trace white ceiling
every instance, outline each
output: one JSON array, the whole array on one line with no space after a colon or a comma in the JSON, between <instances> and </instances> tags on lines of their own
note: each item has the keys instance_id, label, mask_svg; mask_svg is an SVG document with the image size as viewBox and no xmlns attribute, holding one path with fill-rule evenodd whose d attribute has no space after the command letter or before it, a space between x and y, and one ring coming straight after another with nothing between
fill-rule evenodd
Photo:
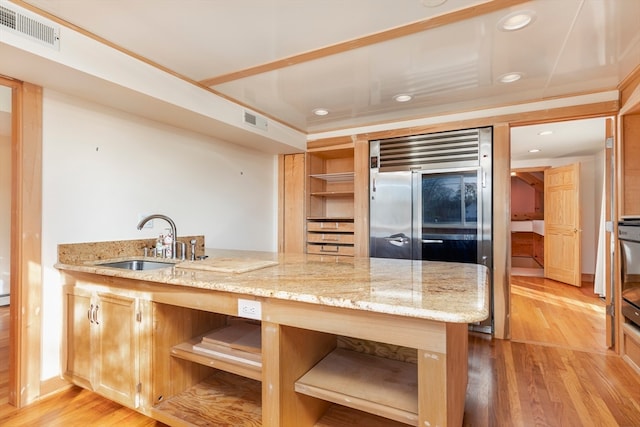
<instances>
[{"instance_id":1,"label":"white ceiling","mask_svg":"<svg viewBox=\"0 0 640 427\"><path fill-rule=\"evenodd\" d=\"M517 127L511 128L511 161L530 161L540 159L554 159L568 157L572 158L592 155L604 149L605 139L605 118L594 118L565 122L559 122ZM536 148L540 151L533 153L528 151ZM551 132L551 134L539 134L542 132Z\"/></svg>"},{"instance_id":2,"label":"white ceiling","mask_svg":"<svg viewBox=\"0 0 640 427\"><path fill-rule=\"evenodd\" d=\"M337 0L308 1L297 0L15 0L16 4L33 6L184 77L203 84L222 95L303 132L315 133L449 113L614 89L640 62L640 0ZM522 10L534 11L536 21L525 29L508 33L496 26L505 15ZM508 85L498 82L498 77L509 72L521 72L524 78ZM397 93L412 93L414 99L400 105L391 98ZM331 113L321 118L311 111L321 106Z\"/></svg>"}]
</instances>

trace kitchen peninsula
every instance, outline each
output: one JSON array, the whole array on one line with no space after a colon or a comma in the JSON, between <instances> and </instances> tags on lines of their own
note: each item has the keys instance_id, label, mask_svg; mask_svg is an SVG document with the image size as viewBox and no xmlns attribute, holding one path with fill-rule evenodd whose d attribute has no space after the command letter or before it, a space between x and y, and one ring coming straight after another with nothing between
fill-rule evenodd
<instances>
[{"instance_id":1,"label":"kitchen peninsula","mask_svg":"<svg viewBox=\"0 0 640 427\"><path fill-rule=\"evenodd\" d=\"M66 348L63 370L67 379L171 425L207 425L284 426L402 426L461 426L467 382L467 324L484 320L489 312L488 269L480 265L369 258L342 259L300 254L281 254L247 251L207 250L205 261L188 261L153 270L136 271L103 266L104 262L134 259L134 253L117 252L117 258L105 258L106 251L70 256L88 248L92 252L99 244L60 245L58 267L64 280ZM213 331L233 336L237 325L254 325L260 332L250 345L235 346L232 338L207 354L194 347Z\"/></svg>"}]
</instances>

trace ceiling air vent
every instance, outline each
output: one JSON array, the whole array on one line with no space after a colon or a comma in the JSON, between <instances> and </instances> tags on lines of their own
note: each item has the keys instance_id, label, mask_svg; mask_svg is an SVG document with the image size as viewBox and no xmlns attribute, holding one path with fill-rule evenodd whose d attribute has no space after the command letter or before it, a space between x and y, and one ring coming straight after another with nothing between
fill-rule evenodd
<instances>
[{"instance_id":1,"label":"ceiling air vent","mask_svg":"<svg viewBox=\"0 0 640 427\"><path fill-rule=\"evenodd\" d=\"M7 30L15 34L20 35L39 42L54 49L59 50L60 35L60 31L59 27L54 26L47 22L43 19L35 15L20 11L15 6L6 4L0 5L0 30Z\"/></svg>"},{"instance_id":2,"label":"ceiling air vent","mask_svg":"<svg viewBox=\"0 0 640 427\"><path fill-rule=\"evenodd\" d=\"M268 126L268 123L266 118L244 110L243 115L243 122L259 129L266 131Z\"/></svg>"}]
</instances>

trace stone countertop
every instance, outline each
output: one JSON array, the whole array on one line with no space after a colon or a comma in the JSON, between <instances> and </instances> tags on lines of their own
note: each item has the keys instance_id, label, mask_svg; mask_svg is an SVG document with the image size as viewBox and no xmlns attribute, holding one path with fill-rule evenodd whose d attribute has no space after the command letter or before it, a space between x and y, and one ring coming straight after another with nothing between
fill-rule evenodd
<instances>
[{"instance_id":1,"label":"stone countertop","mask_svg":"<svg viewBox=\"0 0 640 427\"><path fill-rule=\"evenodd\" d=\"M130 259L142 259L142 257L122 257L110 259L88 260L71 263L58 263L55 267L64 271L74 271L158 283L300 302L455 323L470 323L482 321L489 316L489 286L488 269L482 265L423 261L374 258L346 258L344 262L322 261L316 256L301 254L281 254L265 252L206 249L207 263L214 266L216 261L243 260L248 262L263 261L272 261L276 264L241 273L187 269L174 266L155 270L135 271L100 266L101 263ZM153 261L160 260L156 258L145 258Z\"/></svg>"}]
</instances>

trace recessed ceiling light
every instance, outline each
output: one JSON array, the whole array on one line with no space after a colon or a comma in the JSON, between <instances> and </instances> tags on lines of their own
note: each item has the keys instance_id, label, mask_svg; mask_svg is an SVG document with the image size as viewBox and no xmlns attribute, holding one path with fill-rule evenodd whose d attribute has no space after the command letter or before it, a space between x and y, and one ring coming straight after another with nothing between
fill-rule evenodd
<instances>
[{"instance_id":1,"label":"recessed ceiling light","mask_svg":"<svg viewBox=\"0 0 640 427\"><path fill-rule=\"evenodd\" d=\"M553 134L553 131L549 130L544 130L546 131L542 131L538 133L538 135L543 136L549 135Z\"/></svg>"},{"instance_id":2,"label":"recessed ceiling light","mask_svg":"<svg viewBox=\"0 0 640 427\"><path fill-rule=\"evenodd\" d=\"M512 83L519 80L523 77L523 74L519 72L513 72L511 73L507 73L502 75L497 79L502 83Z\"/></svg>"},{"instance_id":3,"label":"recessed ceiling light","mask_svg":"<svg viewBox=\"0 0 640 427\"><path fill-rule=\"evenodd\" d=\"M519 11L510 14L502 18L498 23L498 28L503 31L515 31L524 28L534 22L536 17L535 12L531 11Z\"/></svg>"},{"instance_id":4,"label":"recessed ceiling light","mask_svg":"<svg viewBox=\"0 0 640 427\"><path fill-rule=\"evenodd\" d=\"M313 110L313 113L318 116L324 116L329 114L329 112L327 109L323 108L317 108Z\"/></svg>"},{"instance_id":5,"label":"recessed ceiling light","mask_svg":"<svg viewBox=\"0 0 640 427\"><path fill-rule=\"evenodd\" d=\"M530 148L529 153L537 153L541 151L540 149L531 149Z\"/></svg>"},{"instance_id":6,"label":"recessed ceiling light","mask_svg":"<svg viewBox=\"0 0 640 427\"><path fill-rule=\"evenodd\" d=\"M393 97L394 100L398 102L407 102L411 100L412 98L412 96L408 94L398 94Z\"/></svg>"}]
</instances>

